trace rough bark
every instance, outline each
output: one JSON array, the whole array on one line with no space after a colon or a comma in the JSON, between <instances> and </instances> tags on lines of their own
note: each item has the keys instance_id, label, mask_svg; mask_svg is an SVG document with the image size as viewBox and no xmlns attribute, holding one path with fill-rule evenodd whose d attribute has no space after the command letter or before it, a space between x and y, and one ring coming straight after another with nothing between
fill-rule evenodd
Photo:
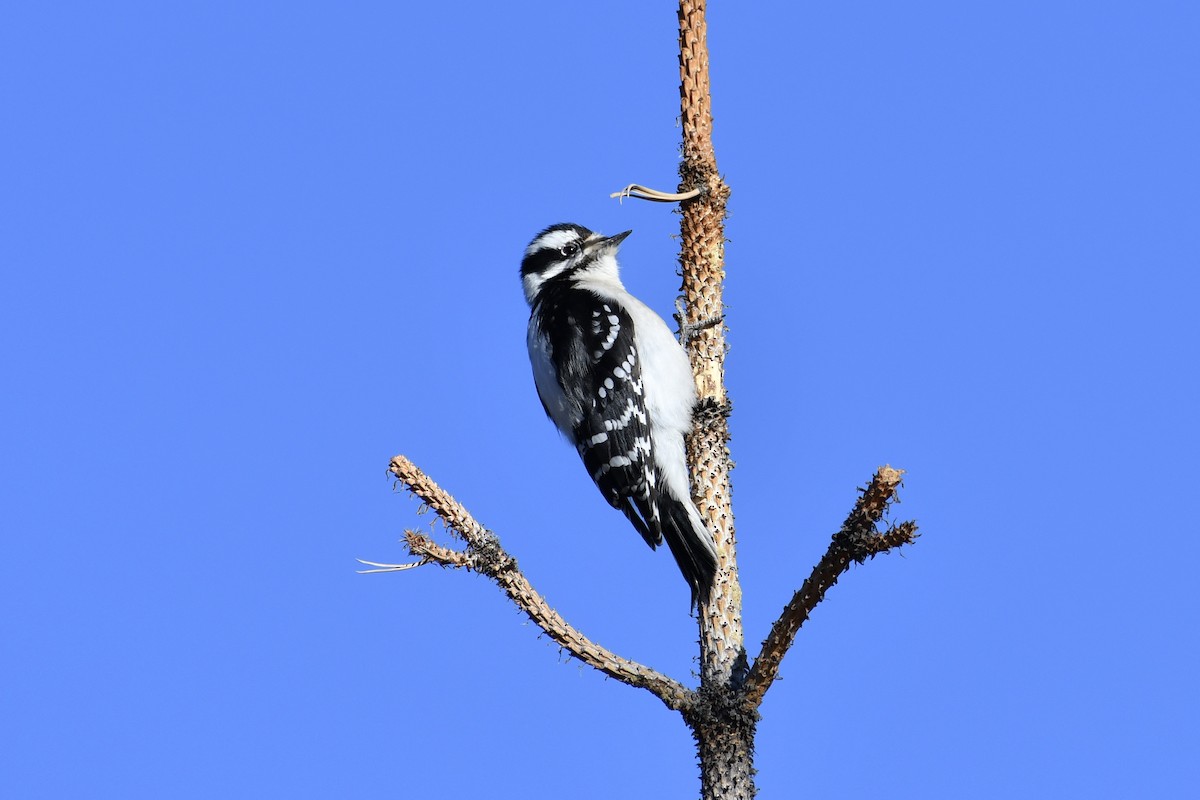
<instances>
[{"instance_id":1,"label":"rough bark","mask_svg":"<svg viewBox=\"0 0 1200 800\"><path fill-rule=\"evenodd\" d=\"M694 498L715 537L719 556L717 578L710 597L699 611L701 658L701 698L697 713L686 716L696 738L701 769L701 796L707 800L754 797L753 738L757 713L735 700L747 668L741 612L742 600L737 565L731 495L728 417L730 409L723 376L726 351L723 297L726 205L731 192L719 174L712 138L712 117L705 0L681 0L678 10L682 144L679 192L699 189L698 196L681 204L681 241L682 293L686 304L681 322L700 400L688 451Z\"/></svg>"}]
</instances>

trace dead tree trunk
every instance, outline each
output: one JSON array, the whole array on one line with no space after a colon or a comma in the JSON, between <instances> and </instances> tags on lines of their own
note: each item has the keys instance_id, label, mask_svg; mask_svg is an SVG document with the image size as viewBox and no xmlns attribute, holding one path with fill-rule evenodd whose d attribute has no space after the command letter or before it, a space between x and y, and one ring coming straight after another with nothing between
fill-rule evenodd
<instances>
[{"instance_id":1,"label":"dead tree trunk","mask_svg":"<svg viewBox=\"0 0 1200 800\"><path fill-rule=\"evenodd\" d=\"M687 720L698 745L703 799L754 797L753 747L757 710L746 710L737 698L747 670L741 613L741 597L731 501L728 415L731 409L725 390L724 367L726 351L723 296L726 203L731 192L719 174L712 139L712 118L705 0L681 0L678 11L682 145L680 193L699 191L695 197L682 202L681 241L682 292L685 302L682 325L700 399L693 432L688 444L694 497L716 539L719 556L718 576L708 601L700 611L701 675L700 702Z\"/></svg>"}]
</instances>

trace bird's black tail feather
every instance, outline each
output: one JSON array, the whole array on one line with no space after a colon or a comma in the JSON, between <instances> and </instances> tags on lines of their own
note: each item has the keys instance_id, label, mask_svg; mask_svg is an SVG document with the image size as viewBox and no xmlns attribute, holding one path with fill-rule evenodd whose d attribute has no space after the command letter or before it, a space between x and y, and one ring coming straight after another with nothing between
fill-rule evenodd
<instances>
[{"instance_id":1,"label":"bird's black tail feather","mask_svg":"<svg viewBox=\"0 0 1200 800\"><path fill-rule=\"evenodd\" d=\"M692 588L692 602L694 606L707 602L717 570L717 553L714 539L706 527L698 511L690 500L679 501L666 492L659 496L659 506L663 536L685 579Z\"/></svg>"}]
</instances>

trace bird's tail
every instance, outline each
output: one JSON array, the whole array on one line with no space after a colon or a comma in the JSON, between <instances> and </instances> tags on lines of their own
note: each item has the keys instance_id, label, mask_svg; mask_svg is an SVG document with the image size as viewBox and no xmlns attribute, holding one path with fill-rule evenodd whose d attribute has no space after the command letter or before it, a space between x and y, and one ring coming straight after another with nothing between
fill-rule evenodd
<instances>
[{"instance_id":1,"label":"bird's tail","mask_svg":"<svg viewBox=\"0 0 1200 800\"><path fill-rule=\"evenodd\" d=\"M717 552L714 538L707 528L699 512L690 499L678 500L667 491L659 496L659 509L663 536L685 579L692 588L692 605L707 602L717 570Z\"/></svg>"}]
</instances>

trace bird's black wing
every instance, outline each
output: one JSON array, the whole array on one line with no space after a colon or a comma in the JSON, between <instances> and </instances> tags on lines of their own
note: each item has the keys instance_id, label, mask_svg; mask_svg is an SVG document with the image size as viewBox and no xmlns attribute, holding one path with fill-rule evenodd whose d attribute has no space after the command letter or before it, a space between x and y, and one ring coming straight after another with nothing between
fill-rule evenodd
<instances>
[{"instance_id":1,"label":"bird's black wing","mask_svg":"<svg viewBox=\"0 0 1200 800\"><path fill-rule=\"evenodd\" d=\"M626 310L614 302L582 289L572 289L560 299L560 313L568 314L573 325L548 327L562 331L559 341L551 341L551 349L560 374L588 375L589 379L574 387L563 387L582 412L574 435L586 468L609 504L622 511L651 547L662 543L662 524L659 518L653 444L645 403L640 356L634 343L632 319Z\"/></svg>"}]
</instances>

